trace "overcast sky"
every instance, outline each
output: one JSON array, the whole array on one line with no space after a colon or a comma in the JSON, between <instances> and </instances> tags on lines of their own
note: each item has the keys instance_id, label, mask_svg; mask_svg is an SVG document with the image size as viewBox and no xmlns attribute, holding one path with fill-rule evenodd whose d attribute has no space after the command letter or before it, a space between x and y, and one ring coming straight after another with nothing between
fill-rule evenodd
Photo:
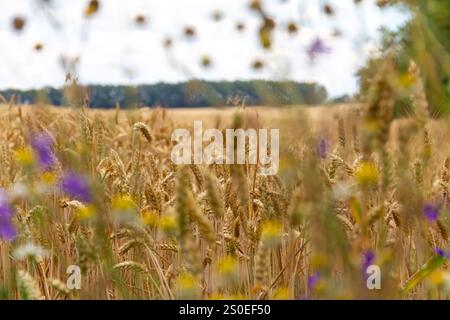
<instances>
[{"instance_id":1,"label":"overcast sky","mask_svg":"<svg viewBox=\"0 0 450 320\"><path fill-rule=\"evenodd\" d=\"M357 84L354 74L358 67L362 65L370 52L376 49L379 28L383 25L393 30L406 21L406 15L394 9L382 10L375 6L373 1L365 0L355 7L353 0L266 0L262 2L277 24L273 48L269 51L262 49L258 41L257 32L260 21L255 13L248 10L248 0L102 0L99 13L88 19L82 16L88 0L46 0L52 4L50 8L40 6L41 0L0 0L0 89L11 88L35 88L49 85L59 87L64 83L65 72L60 63L62 57L69 61L79 57L77 72L82 83L119 84L154 83L160 81L175 82L193 78L200 78L209 80L262 79L289 79L301 81L316 81L324 84L332 95L356 92ZM332 51L321 56L312 63L305 51L308 46L316 37L320 37ZM22 32L13 32L11 25L12 18L19 15L25 17L27 22ZM288 21L297 21L300 31L294 36L285 32ZM197 38L189 40L183 34L183 27L190 25L197 30ZM133 20L139 13L148 17L148 25L139 28ZM264 61L267 67L260 71L252 70L251 65L255 58ZM162 47L162 39L172 37L174 44L170 54ZM335 15L331 18L323 13L322 6L328 2L334 7ZM199 64L203 55L209 56L214 64L206 70ZM211 19L212 12L219 9L224 17L219 23ZM235 24L240 21L246 24L246 30L240 34L235 31ZM39 53L33 48L38 43L43 43L43 48ZM341 31L342 37L332 36L337 28Z\"/></svg>"}]
</instances>

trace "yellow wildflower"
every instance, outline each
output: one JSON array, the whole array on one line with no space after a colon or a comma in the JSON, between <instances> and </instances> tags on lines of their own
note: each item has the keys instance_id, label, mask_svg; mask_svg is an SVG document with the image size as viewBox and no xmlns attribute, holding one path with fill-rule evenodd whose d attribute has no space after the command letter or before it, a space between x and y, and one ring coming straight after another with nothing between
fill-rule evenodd
<instances>
[{"instance_id":1,"label":"yellow wildflower","mask_svg":"<svg viewBox=\"0 0 450 320\"><path fill-rule=\"evenodd\" d=\"M280 287L275 290L273 298L277 300L288 300L293 299L293 297L290 289L285 287Z\"/></svg>"},{"instance_id":2,"label":"yellow wildflower","mask_svg":"<svg viewBox=\"0 0 450 320\"><path fill-rule=\"evenodd\" d=\"M178 224L177 223L177 219L175 215L173 214L166 214L161 217L159 221L159 224L163 231L169 234L173 234L176 232Z\"/></svg>"},{"instance_id":3,"label":"yellow wildflower","mask_svg":"<svg viewBox=\"0 0 450 320\"><path fill-rule=\"evenodd\" d=\"M112 206L113 210L117 213L127 213L131 211L135 211L137 207L136 205L130 196L126 195L122 196L116 196L112 201Z\"/></svg>"},{"instance_id":4,"label":"yellow wildflower","mask_svg":"<svg viewBox=\"0 0 450 320\"><path fill-rule=\"evenodd\" d=\"M277 221L270 220L265 222L264 222L262 227L261 240L264 244L269 245L269 246L276 245L281 241L282 227L281 223Z\"/></svg>"},{"instance_id":5,"label":"yellow wildflower","mask_svg":"<svg viewBox=\"0 0 450 320\"><path fill-rule=\"evenodd\" d=\"M199 283L196 277L193 275L189 273L182 273L178 278L176 284L177 291L180 299L191 299L198 298L200 295L200 288Z\"/></svg>"},{"instance_id":6,"label":"yellow wildflower","mask_svg":"<svg viewBox=\"0 0 450 320\"><path fill-rule=\"evenodd\" d=\"M42 181L46 184L49 185L54 185L57 179L57 174L54 172L48 171L50 172L44 172L41 177Z\"/></svg>"},{"instance_id":7,"label":"yellow wildflower","mask_svg":"<svg viewBox=\"0 0 450 320\"><path fill-rule=\"evenodd\" d=\"M230 256L226 256L219 261L217 268L218 275L222 285L231 286L232 286L238 283L239 275L239 267L237 262L236 259Z\"/></svg>"},{"instance_id":8,"label":"yellow wildflower","mask_svg":"<svg viewBox=\"0 0 450 320\"><path fill-rule=\"evenodd\" d=\"M377 183L379 178L377 169L374 163L370 161L363 161L359 166L356 171L356 172L355 176L357 180L361 185L366 186L373 185Z\"/></svg>"},{"instance_id":9,"label":"yellow wildflower","mask_svg":"<svg viewBox=\"0 0 450 320\"><path fill-rule=\"evenodd\" d=\"M35 164L35 156L33 150L29 148L24 148L17 151L16 150L15 156L18 163L25 167L29 167Z\"/></svg>"},{"instance_id":10,"label":"yellow wildflower","mask_svg":"<svg viewBox=\"0 0 450 320\"><path fill-rule=\"evenodd\" d=\"M82 205L84 206L80 206L76 211L76 217L80 220L86 220L94 216L95 214L95 207L92 205Z\"/></svg>"},{"instance_id":11,"label":"yellow wildflower","mask_svg":"<svg viewBox=\"0 0 450 320\"><path fill-rule=\"evenodd\" d=\"M155 227L157 226L159 222L159 219L158 214L152 211L144 210L145 211L141 212L141 220L143 224L153 227Z\"/></svg>"}]
</instances>

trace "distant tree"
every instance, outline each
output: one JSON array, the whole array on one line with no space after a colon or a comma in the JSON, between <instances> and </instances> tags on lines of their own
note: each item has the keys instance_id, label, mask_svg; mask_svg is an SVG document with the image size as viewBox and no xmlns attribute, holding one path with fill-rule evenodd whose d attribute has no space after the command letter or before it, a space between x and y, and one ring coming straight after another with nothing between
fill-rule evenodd
<instances>
[{"instance_id":1,"label":"distant tree","mask_svg":"<svg viewBox=\"0 0 450 320\"><path fill-rule=\"evenodd\" d=\"M360 87L360 98L364 100L367 96L371 83L386 55L394 55L396 64L396 71L401 83L406 77L410 61L414 61L418 65L425 87L427 97L433 114L450 114L450 86L449 82L450 72L450 0L399 0L392 2L396 5L408 9L412 17L410 21L396 32L390 32L384 29L382 35L381 54L370 59L366 65L358 71ZM408 98L402 90L396 90L396 108L405 110L409 108Z\"/></svg>"}]
</instances>

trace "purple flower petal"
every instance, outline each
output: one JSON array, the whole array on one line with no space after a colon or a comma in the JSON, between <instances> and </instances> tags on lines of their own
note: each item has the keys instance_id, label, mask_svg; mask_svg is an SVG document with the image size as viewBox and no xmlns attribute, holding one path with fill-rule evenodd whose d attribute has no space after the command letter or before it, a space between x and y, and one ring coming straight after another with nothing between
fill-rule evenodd
<instances>
[{"instance_id":1,"label":"purple flower petal","mask_svg":"<svg viewBox=\"0 0 450 320\"><path fill-rule=\"evenodd\" d=\"M9 201L7 193L2 189L0 187L0 217L8 217L8 218L12 216L12 211L9 205Z\"/></svg>"},{"instance_id":2,"label":"purple flower petal","mask_svg":"<svg viewBox=\"0 0 450 320\"><path fill-rule=\"evenodd\" d=\"M449 259L450 259L450 251L446 251L443 249L439 247L438 247L434 249L436 250L435 251L436 255Z\"/></svg>"},{"instance_id":3,"label":"purple flower petal","mask_svg":"<svg viewBox=\"0 0 450 320\"><path fill-rule=\"evenodd\" d=\"M320 276L318 272L315 272L315 273L308 277L308 281L307 282L308 288L310 291L314 291L320 278Z\"/></svg>"},{"instance_id":4,"label":"purple flower petal","mask_svg":"<svg viewBox=\"0 0 450 320\"><path fill-rule=\"evenodd\" d=\"M362 265L364 272L366 271L368 267L374 263L375 259L375 253L371 250L369 249L363 253L362 264Z\"/></svg>"},{"instance_id":5,"label":"purple flower petal","mask_svg":"<svg viewBox=\"0 0 450 320\"><path fill-rule=\"evenodd\" d=\"M16 236L16 230L13 224L12 219L13 215L13 211L9 203L8 195L7 195L6 191L0 188L0 239L3 239L9 241L13 240Z\"/></svg>"},{"instance_id":6,"label":"purple flower petal","mask_svg":"<svg viewBox=\"0 0 450 320\"><path fill-rule=\"evenodd\" d=\"M438 206L435 205L430 203L428 203L424 205L422 211L425 218L432 222L436 221L439 215L439 210Z\"/></svg>"},{"instance_id":7,"label":"purple flower petal","mask_svg":"<svg viewBox=\"0 0 450 320\"><path fill-rule=\"evenodd\" d=\"M32 138L31 144L34 150L38 157L38 161L43 170L47 170L51 169L54 165L56 161L56 157L53 150L53 142L50 136L46 133L40 133Z\"/></svg>"},{"instance_id":8,"label":"purple flower petal","mask_svg":"<svg viewBox=\"0 0 450 320\"><path fill-rule=\"evenodd\" d=\"M445 250L439 247L438 246L435 250L436 255L444 257L447 255L445 251L443 251Z\"/></svg>"},{"instance_id":9,"label":"purple flower petal","mask_svg":"<svg viewBox=\"0 0 450 320\"><path fill-rule=\"evenodd\" d=\"M0 239L3 239L7 241L11 241L12 240L16 237L17 233L15 228L11 221L5 220L1 218L0 219Z\"/></svg>"},{"instance_id":10,"label":"purple flower petal","mask_svg":"<svg viewBox=\"0 0 450 320\"><path fill-rule=\"evenodd\" d=\"M326 159L328 155L328 151L329 147L328 142L325 138L320 138L318 143L317 146L317 152L320 158L322 159Z\"/></svg>"},{"instance_id":11,"label":"purple flower petal","mask_svg":"<svg viewBox=\"0 0 450 320\"><path fill-rule=\"evenodd\" d=\"M64 175L61 179L61 187L64 193L80 201L87 202L92 202L92 197L90 189L88 180L83 176L70 172Z\"/></svg>"},{"instance_id":12,"label":"purple flower petal","mask_svg":"<svg viewBox=\"0 0 450 320\"><path fill-rule=\"evenodd\" d=\"M311 61L314 61L316 57L320 54L323 54L331 52L331 48L327 47L321 39L317 37L310 44L306 50L306 52L309 57Z\"/></svg>"}]
</instances>

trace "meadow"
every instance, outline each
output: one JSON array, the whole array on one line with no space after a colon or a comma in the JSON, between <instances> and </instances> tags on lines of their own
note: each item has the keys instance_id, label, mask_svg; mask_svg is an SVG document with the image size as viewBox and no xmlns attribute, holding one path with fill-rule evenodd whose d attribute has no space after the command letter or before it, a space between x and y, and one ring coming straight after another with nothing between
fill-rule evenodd
<instances>
[{"instance_id":1,"label":"meadow","mask_svg":"<svg viewBox=\"0 0 450 320\"><path fill-rule=\"evenodd\" d=\"M59 108L44 105L22 106L10 101L0 107L1 141L0 164L0 299L368 299L405 299L448 298L450 287L447 246L449 222L448 201L450 172L449 143L450 131L449 118L432 119L419 77L411 67L413 113L395 119L393 113L394 103L389 91L375 101L360 104L313 107L232 107L180 110L157 108L98 110L85 107ZM257 174L257 165L174 165L170 157L172 147L171 134L175 128L192 128L193 120L203 120L207 126L218 128L280 128L280 167L277 175L266 176ZM381 287L372 291L367 285L367 268L372 265L379 266ZM79 266L81 283L71 282ZM381 79L378 88L385 88Z\"/></svg>"}]
</instances>

